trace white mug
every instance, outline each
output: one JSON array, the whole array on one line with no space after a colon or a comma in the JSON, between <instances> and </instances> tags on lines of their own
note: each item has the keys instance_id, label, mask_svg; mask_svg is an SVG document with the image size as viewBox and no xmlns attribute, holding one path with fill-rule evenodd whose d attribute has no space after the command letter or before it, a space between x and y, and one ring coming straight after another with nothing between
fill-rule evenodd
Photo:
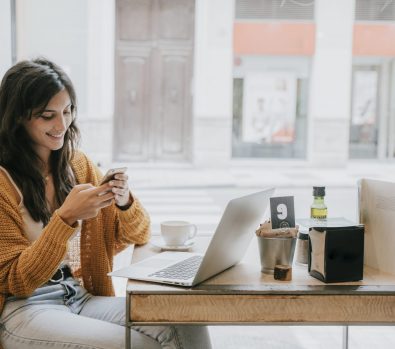
<instances>
[{"instance_id":1,"label":"white mug","mask_svg":"<svg viewBox=\"0 0 395 349\"><path fill-rule=\"evenodd\" d=\"M185 244L187 240L189 240L195 237L197 232L197 227L196 225L186 221L174 220L172 221L167 221L161 222L161 234L163 239L168 246L181 246Z\"/></svg>"}]
</instances>

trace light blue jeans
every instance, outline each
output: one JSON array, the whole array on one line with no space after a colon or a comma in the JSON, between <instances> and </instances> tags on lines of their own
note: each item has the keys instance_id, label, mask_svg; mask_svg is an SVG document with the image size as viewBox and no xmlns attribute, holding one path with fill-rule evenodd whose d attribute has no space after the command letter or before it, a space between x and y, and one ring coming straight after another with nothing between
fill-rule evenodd
<instances>
[{"instance_id":1,"label":"light blue jeans","mask_svg":"<svg viewBox=\"0 0 395 349\"><path fill-rule=\"evenodd\" d=\"M0 318L0 340L4 349L35 349L39 348L86 349L125 349L125 299L121 297L106 297L92 296L71 277L59 284L51 285L46 285L36 290L31 297L24 299L12 297L7 298L6 304ZM131 333L132 347L137 349L182 348L207 349L211 348L209 336L207 328L202 326L144 326L132 328Z\"/></svg>"}]
</instances>

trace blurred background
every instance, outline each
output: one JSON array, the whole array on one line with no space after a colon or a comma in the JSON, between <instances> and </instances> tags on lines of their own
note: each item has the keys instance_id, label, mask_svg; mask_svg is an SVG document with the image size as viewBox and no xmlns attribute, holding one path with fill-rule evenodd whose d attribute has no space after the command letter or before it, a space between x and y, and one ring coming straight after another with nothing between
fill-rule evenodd
<instances>
[{"instance_id":1,"label":"blurred background","mask_svg":"<svg viewBox=\"0 0 395 349\"><path fill-rule=\"evenodd\" d=\"M85 0L1 0L0 11L1 32L0 73L19 60L43 55L54 60L68 72L75 84L79 99L79 123L83 131L83 148L99 162L106 164L116 161L151 163L174 162L199 166L233 165L250 161L261 163L265 160L296 162L302 166L344 166L351 160L393 161L394 157L395 83L395 2L389 0Z\"/></svg>"},{"instance_id":2,"label":"blurred background","mask_svg":"<svg viewBox=\"0 0 395 349\"><path fill-rule=\"evenodd\" d=\"M307 217L312 199L312 185L327 186L328 215L358 221L357 180L362 177L394 180L395 170L395 0L386 0L0 0L0 77L14 62L43 55L62 66L74 82L78 96L78 124L82 132L81 148L104 169L127 163L132 189L151 213L153 235L158 234L159 222L165 219L186 219L197 224L201 235L211 235L227 201L232 197L270 186L277 187L277 195L294 195L297 218ZM214 327L211 331L215 348L341 348L341 327ZM395 331L390 327L353 327L350 331L350 348L395 347Z\"/></svg>"}]
</instances>

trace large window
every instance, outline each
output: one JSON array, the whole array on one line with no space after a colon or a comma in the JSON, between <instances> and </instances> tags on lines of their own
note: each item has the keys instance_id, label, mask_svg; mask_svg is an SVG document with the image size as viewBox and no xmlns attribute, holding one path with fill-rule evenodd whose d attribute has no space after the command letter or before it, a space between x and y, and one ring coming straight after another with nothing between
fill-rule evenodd
<instances>
[{"instance_id":1,"label":"large window","mask_svg":"<svg viewBox=\"0 0 395 349\"><path fill-rule=\"evenodd\" d=\"M309 59L301 57L251 57L237 57L234 71L233 122L232 153L234 157L287 158L302 158L306 157L307 137L307 111L309 68Z\"/></svg>"},{"instance_id":2,"label":"large window","mask_svg":"<svg viewBox=\"0 0 395 349\"><path fill-rule=\"evenodd\" d=\"M260 0L236 0L236 16L234 26L233 116L232 153L233 158L305 158L307 151L307 109L311 58L314 53L315 32L314 19L314 0L292 1Z\"/></svg>"},{"instance_id":3,"label":"large window","mask_svg":"<svg viewBox=\"0 0 395 349\"><path fill-rule=\"evenodd\" d=\"M350 127L350 158L373 158L377 157L379 121L380 121L378 104L379 90L380 72L378 66L357 66L353 68L352 97Z\"/></svg>"}]
</instances>

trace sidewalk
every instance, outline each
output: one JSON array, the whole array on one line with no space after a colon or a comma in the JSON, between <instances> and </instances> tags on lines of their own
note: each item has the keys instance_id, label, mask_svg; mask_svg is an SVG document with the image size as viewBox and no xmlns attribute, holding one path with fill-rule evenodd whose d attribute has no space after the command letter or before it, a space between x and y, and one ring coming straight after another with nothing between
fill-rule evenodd
<instances>
[{"instance_id":1,"label":"sidewalk","mask_svg":"<svg viewBox=\"0 0 395 349\"><path fill-rule=\"evenodd\" d=\"M389 181L395 181L395 163L352 163L344 168L329 168L325 169L287 165L254 166L250 165L212 168L199 168L186 164L147 164L131 163L127 165L131 185L137 188L180 188L225 187L265 187L270 186L279 187L310 187L314 185L320 185L330 187L355 187L359 178L371 178ZM113 164L118 167L121 164Z\"/></svg>"}]
</instances>

